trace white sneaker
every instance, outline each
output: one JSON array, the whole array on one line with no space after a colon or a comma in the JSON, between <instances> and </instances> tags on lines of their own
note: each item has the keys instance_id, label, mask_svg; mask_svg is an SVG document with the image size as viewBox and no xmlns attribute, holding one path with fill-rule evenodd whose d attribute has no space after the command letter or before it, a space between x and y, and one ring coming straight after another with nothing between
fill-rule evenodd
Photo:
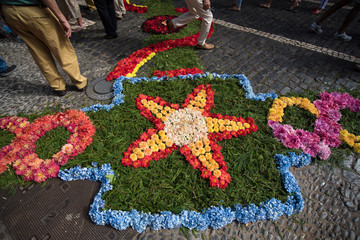
<instances>
[{"instance_id":1,"label":"white sneaker","mask_svg":"<svg viewBox=\"0 0 360 240\"><path fill-rule=\"evenodd\" d=\"M345 33L339 34L337 31L333 36L334 39L345 41L349 41L353 38L352 37L348 35L344 32Z\"/></svg>"},{"instance_id":2,"label":"white sneaker","mask_svg":"<svg viewBox=\"0 0 360 240\"><path fill-rule=\"evenodd\" d=\"M321 28L321 25L319 25L315 22L313 22L310 27L310 29L314 32L318 34L321 34L323 32Z\"/></svg>"}]
</instances>

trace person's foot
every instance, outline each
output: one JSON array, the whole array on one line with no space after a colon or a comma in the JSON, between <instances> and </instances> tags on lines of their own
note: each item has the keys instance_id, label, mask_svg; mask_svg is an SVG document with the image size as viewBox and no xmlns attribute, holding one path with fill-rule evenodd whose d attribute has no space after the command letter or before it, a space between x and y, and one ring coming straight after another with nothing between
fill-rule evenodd
<instances>
[{"instance_id":1,"label":"person's foot","mask_svg":"<svg viewBox=\"0 0 360 240\"><path fill-rule=\"evenodd\" d=\"M6 68L4 71L0 72L0 77L4 77L8 76L16 69L16 65L12 65L12 66Z\"/></svg>"},{"instance_id":2,"label":"person's foot","mask_svg":"<svg viewBox=\"0 0 360 240\"><path fill-rule=\"evenodd\" d=\"M270 8L270 4L264 3L259 3L258 5L263 8L265 8L269 9Z\"/></svg>"},{"instance_id":3,"label":"person's foot","mask_svg":"<svg viewBox=\"0 0 360 240\"><path fill-rule=\"evenodd\" d=\"M312 14L320 14L322 11L323 10L319 8L315 8L312 12Z\"/></svg>"},{"instance_id":4,"label":"person's foot","mask_svg":"<svg viewBox=\"0 0 360 240\"><path fill-rule=\"evenodd\" d=\"M67 92L66 90L58 90L60 91L54 90L55 94L60 97L65 96Z\"/></svg>"},{"instance_id":5,"label":"person's foot","mask_svg":"<svg viewBox=\"0 0 360 240\"><path fill-rule=\"evenodd\" d=\"M121 15L115 17L119 20L122 20L123 16Z\"/></svg>"},{"instance_id":6,"label":"person's foot","mask_svg":"<svg viewBox=\"0 0 360 240\"><path fill-rule=\"evenodd\" d=\"M198 44L194 47L197 49L205 50L209 50L214 49L215 46L212 44L204 43L206 44L200 45Z\"/></svg>"},{"instance_id":7,"label":"person's foot","mask_svg":"<svg viewBox=\"0 0 360 240\"><path fill-rule=\"evenodd\" d=\"M241 7L239 6L233 5L235 6L231 6L229 9L229 10L234 11L241 11Z\"/></svg>"},{"instance_id":8,"label":"person's foot","mask_svg":"<svg viewBox=\"0 0 360 240\"><path fill-rule=\"evenodd\" d=\"M169 33L171 33L175 32L175 27L172 21L173 20L167 20L165 24L166 24L167 28Z\"/></svg>"},{"instance_id":9,"label":"person's foot","mask_svg":"<svg viewBox=\"0 0 360 240\"><path fill-rule=\"evenodd\" d=\"M76 91L81 92L85 91L87 87L88 83L88 80L85 86L86 87L80 88L82 89L76 88Z\"/></svg>"},{"instance_id":10,"label":"person's foot","mask_svg":"<svg viewBox=\"0 0 360 240\"><path fill-rule=\"evenodd\" d=\"M103 38L108 39L114 39L118 37L118 35L116 34L114 35L105 35L105 37Z\"/></svg>"},{"instance_id":11,"label":"person's foot","mask_svg":"<svg viewBox=\"0 0 360 240\"><path fill-rule=\"evenodd\" d=\"M344 32L345 33L339 34L337 31L333 36L334 39L338 40L347 41L351 41L352 37L348 35Z\"/></svg>"},{"instance_id":12,"label":"person's foot","mask_svg":"<svg viewBox=\"0 0 360 240\"><path fill-rule=\"evenodd\" d=\"M315 22L313 22L310 27L311 31L316 32L314 33L321 34L323 32L321 28L321 25L319 25Z\"/></svg>"}]
</instances>

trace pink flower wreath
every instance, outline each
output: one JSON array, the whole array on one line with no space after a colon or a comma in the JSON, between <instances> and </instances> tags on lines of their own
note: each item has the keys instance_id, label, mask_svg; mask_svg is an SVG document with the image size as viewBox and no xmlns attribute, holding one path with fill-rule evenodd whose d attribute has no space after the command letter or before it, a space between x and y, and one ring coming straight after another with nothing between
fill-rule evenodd
<instances>
[{"instance_id":1,"label":"pink flower wreath","mask_svg":"<svg viewBox=\"0 0 360 240\"><path fill-rule=\"evenodd\" d=\"M56 113L52 115L48 115L41 117L30 123L25 118L10 117L0 119L0 129L7 129L11 132L17 135L10 145L3 147L0 153L0 174L6 170L8 165L12 163L17 175L22 175L24 179L28 181L33 180L37 182L45 181L48 178L56 177L59 170L59 166L64 165L67 161L85 150L86 147L91 144L95 129L90 120L82 111L72 110L68 110L62 113ZM60 126L65 127L71 134L66 144L62 147L60 151L55 154L49 159L44 160L39 158L35 152L36 148L36 141L40 138L47 132Z\"/></svg>"}]
</instances>

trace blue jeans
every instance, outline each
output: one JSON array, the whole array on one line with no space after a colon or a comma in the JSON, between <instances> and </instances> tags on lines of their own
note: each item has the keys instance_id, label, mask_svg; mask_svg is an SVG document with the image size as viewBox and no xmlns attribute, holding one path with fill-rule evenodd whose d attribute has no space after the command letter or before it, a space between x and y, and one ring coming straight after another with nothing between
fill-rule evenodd
<instances>
[{"instance_id":1,"label":"blue jeans","mask_svg":"<svg viewBox=\"0 0 360 240\"><path fill-rule=\"evenodd\" d=\"M7 69L7 65L5 61L0 57L0 72L2 72L6 70Z\"/></svg>"},{"instance_id":2,"label":"blue jeans","mask_svg":"<svg viewBox=\"0 0 360 240\"><path fill-rule=\"evenodd\" d=\"M241 7L242 3L242 0L236 0L236 6Z\"/></svg>"}]
</instances>

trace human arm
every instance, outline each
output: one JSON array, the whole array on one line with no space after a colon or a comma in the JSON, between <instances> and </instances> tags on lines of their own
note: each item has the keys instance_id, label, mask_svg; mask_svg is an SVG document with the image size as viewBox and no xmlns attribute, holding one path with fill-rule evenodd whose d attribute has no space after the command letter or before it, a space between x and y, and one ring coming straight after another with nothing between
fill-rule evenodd
<instances>
[{"instance_id":1,"label":"human arm","mask_svg":"<svg viewBox=\"0 0 360 240\"><path fill-rule=\"evenodd\" d=\"M55 0L43 0L44 4L49 8L58 19L65 32L65 37L69 38L71 35L71 27L67 20L60 10Z\"/></svg>"},{"instance_id":2,"label":"human arm","mask_svg":"<svg viewBox=\"0 0 360 240\"><path fill-rule=\"evenodd\" d=\"M203 9L206 10L210 9L210 0L203 0Z\"/></svg>"}]
</instances>

